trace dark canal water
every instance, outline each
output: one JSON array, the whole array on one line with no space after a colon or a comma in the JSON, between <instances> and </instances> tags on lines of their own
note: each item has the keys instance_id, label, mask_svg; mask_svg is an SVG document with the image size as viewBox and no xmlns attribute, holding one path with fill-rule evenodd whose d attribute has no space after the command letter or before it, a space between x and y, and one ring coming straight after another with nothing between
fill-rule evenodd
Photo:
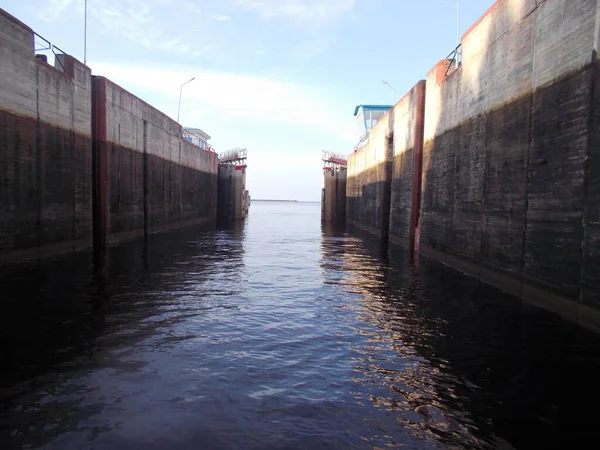
<instances>
[{"instance_id":1,"label":"dark canal water","mask_svg":"<svg viewBox=\"0 0 600 450\"><path fill-rule=\"evenodd\" d=\"M91 271L86 253L37 265L3 268L1 273L0 360L0 449L174 449L393 448L596 448L600 401L600 337L568 324L552 314L526 305L431 261L412 265L400 250L384 256L374 245L341 232L321 229L318 204L254 203L247 223L228 231L174 233L153 238L146 249L142 240L112 247L104 274Z\"/></svg>"}]
</instances>

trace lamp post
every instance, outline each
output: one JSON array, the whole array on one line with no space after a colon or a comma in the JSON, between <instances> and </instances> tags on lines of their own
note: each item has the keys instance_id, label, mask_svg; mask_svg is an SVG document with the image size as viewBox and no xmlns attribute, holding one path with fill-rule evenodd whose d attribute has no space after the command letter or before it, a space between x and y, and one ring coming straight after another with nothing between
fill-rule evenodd
<instances>
[{"instance_id":1,"label":"lamp post","mask_svg":"<svg viewBox=\"0 0 600 450\"><path fill-rule=\"evenodd\" d=\"M181 85L180 88L179 104L178 109L177 122L179 122L180 112L181 103L182 95L182 90L183 86L189 83L195 79L195 77L192 77L192 78Z\"/></svg>"},{"instance_id":2,"label":"lamp post","mask_svg":"<svg viewBox=\"0 0 600 450\"><path fill-rule=\"evenodd\" d=\"M457 12L456 36L457 38L457 49L460 44L460 0L456 0Z\"/></svg>"},{"instance_id":3,"label":"lamp post","mask_svg":"<svg viewBox=\"0 0 600 450\"><path fill-rule=\"evenodd\" d=\"M86 65L87 47L87 0L84 0L84 65Z\"/></svg>"},{"instance_id":4,"label":"lamp post","mask_svg":"<svg viewBox=\"0 0 600 450\"><path fill-rule=\"evenodd\" d=\"M382 83L386 85L392 90L393 94L393 104L395 104L395 90L387 81L383 80L382 79Z\"/></svg>"}]
</instances>

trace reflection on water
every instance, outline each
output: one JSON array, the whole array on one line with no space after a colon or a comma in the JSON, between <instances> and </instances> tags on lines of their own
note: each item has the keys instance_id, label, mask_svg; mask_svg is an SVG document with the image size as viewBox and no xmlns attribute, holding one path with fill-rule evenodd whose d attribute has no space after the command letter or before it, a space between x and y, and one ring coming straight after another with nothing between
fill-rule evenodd
<instances>
[{"instance_id":1,"label":"reflection on water","mask_svg":"<svg viewBox=\"0 0 600 450\"><path fill-rule=\"evenodd\" d=\"M2 268L3 313L0 320L0 448L97 449L302 448L561 448L578 446L594 435L600 366L600 339L596 336L430 261L411 262L402 251L382 252L376 244L328 227L321 229L319 204L255 203L246 224L215 232L187 232L153 236L147 247L142 240L111 247L103 273L91 271L89 255L81 254L36 265Z\"/></svg>"}]
</instances>

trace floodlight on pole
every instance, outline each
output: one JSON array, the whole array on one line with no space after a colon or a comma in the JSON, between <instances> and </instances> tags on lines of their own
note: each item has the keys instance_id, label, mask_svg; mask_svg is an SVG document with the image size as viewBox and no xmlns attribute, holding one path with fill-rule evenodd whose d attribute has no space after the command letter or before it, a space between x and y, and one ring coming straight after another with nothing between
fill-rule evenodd
<instances>
[{"instance_id":1,"label":"floodlight on pole","mask_svg":"<svg viewBox=\"0 0 600 450\"><path fill-rule=\"evenodd\" d=\"M386 85L392 90L393 94L393 104L395 104L395 90L387 81L383 80L382 79L382 83Z\"/></svg>"},{"instance_id":2,"label":"floodlight on pole","mask_svg":"<svg viewBox=\"0 0 600 450\"><path fill-rule=\"evenodd\" d=\"M456 0L457 10L457 19L456 30L457 44L457 48L460 44L460 0Z\"/></svg>"},{"instance_id":3,"label":"floodlight on pole","mask_svg":"<svg viewBox=\"0 0 600 450\"><path fill-rule=\"evenodd\" d=\"M192 77L192 78L181 85L180 88L179 104L178 109L177 122L179 122L180 114L181 101L182 97L182 92L183 86L189 83L195 79L195 77Z\"/></svg>"},{"instance_id":4,"label":"floodlight on pole","mask_svg":"<svg viewBox=\"0 0 600 450\"><path fill-rule=\"evenodd\" d=\"M84 65L86 64L87 60L87 0L84 0L84 59Z\"/></svg>"}]
</instances>

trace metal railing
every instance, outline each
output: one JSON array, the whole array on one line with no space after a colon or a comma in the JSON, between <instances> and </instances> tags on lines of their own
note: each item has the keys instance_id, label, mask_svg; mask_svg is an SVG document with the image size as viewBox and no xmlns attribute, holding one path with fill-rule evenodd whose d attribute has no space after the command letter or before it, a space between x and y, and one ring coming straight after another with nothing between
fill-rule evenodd
<instances>
[{"instance_id":1,"label":"metal railing","mask_svg":"<svg viewBox=\"0 0 600 450\"><path fill-rule=\"evenodd\" d=\"M64 65L60 57L68 54L62 50L58 47L34 31L34 54L38 55L38 51L39 52L51 51L54 56L55 66L57 61L64 73L65 70ZM39 44L43 47L38 47Z\"/></svg>"},{"instance_id":2,"label":"metal railing","mask_svg":"<svg viewBox=\"0 0 600 450\"><path fill-rule=\"evenodd\" d=\"M358 142L355 146L353 150L356 151L362 147L368 140L369 136L369 132L367 132L360 138Z\"/></svg>"},{"instance_id":3,"label":"metal railing","mask_svg":"<svg viewBox=\"0 0 600 450\"><path fill-rule=\"evenodd\" d=\"M244 161L247 157L247 148L236 148L219 154L219 164L226 165L235 165L239 162Z\"/></svg>"},{"instance_id":4,"label":"metal railing","mask_svg":"<svg viewBox=\"0 0 600 450\"><path fill-rule=\"evenodd\" d=\"M462 53L461 44L459 44L445 59L450 62L447 66L445 75L447 76L461 65L462 61Z\"/></svg>"},{"instance_id":5,"label":"metal railing","mask_svg":"<svg viewBox=\"0 0 600 450\"><path fill-rule=\"evenodd\" d=\"M182 128L182 138L186 140L192 144L196 146L202 150L210 152L214 152L216 153L215 149L207 142L205 141L203 137L195 133L194 133ZM192 136L196 137L199 141L204 142L205 146L204 148L200 147L199 145L194 142L187 139L188 136Z\"/></svg>"},{"instance_id":6,"label":"metal railing","mask_svg":"<svg viewBox=\"0 0 600 450\"><path fill-rule=\"evenodd\" d=\"M333 167L347 167L347 160L346 156L324 150L322 150L322 160L324 164L324 168Z\"/></svg>"}]
</instances>

